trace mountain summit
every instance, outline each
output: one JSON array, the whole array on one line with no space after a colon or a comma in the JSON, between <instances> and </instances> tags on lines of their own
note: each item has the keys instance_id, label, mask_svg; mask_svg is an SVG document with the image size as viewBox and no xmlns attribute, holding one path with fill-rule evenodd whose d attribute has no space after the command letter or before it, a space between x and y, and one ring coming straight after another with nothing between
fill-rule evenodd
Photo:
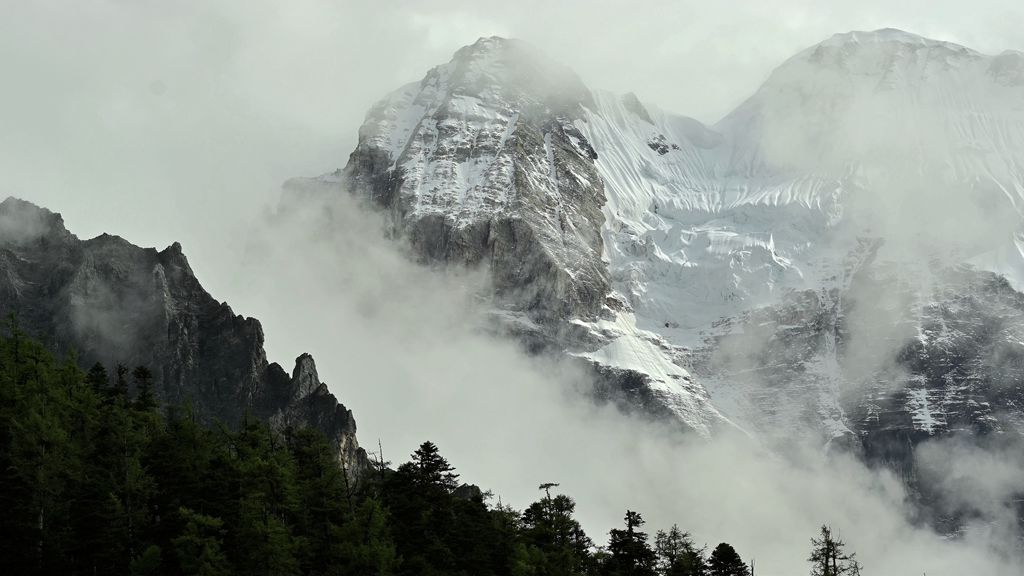
<instances>
[{"instance_id":1,"label":"mountain summit","mask_svg":"<svg viewBox=\"0 0 1024 576\"><path fill-rule=\"evenodd\" d=\"M786 446L797 438L852 449L913 479L913 445L938 433L1022 433L1021 388L1010 383L1018 372L1003 360L1024 356L1024 298L999 274L1024 279L1020 206L1024 196L1024 94L1019 53L987 56L961 46L890 29L837 35L785 61L755 94L713 127L625 96L587 89L571 71L517 41L485 37L372 107L345 168L318 178L292 180L287 188L320 194L351 193L369 199L386 211L395 229L424 261L490 266L496 316L532 350L569 355L592 369L596 394L708 436L723 428L739 429L771 446Z\"/></svg>"}]
</instances>

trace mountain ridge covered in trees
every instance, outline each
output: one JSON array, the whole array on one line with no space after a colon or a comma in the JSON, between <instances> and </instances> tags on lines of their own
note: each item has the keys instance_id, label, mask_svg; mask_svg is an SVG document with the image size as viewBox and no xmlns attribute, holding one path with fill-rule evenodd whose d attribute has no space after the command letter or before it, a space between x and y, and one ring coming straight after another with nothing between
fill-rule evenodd
<instances>
[{"instance_id":1,"label":"mountain ridge covered in trees","mask_svg":"<svg viewBox=\"0 0 1024 576\"><path fill-rule=\"evenodd\" d=\"M236 314L228 304L211 296L196 276L182 248L177 242L162 250L137 246L118 236L106 234L83 240L67 229L61 214L11 196L0 202L0 319L14 313L23 329L58 355L75 350L84 365L100 362L112 369L117 363L146 366L152 373L152 391L160 402L175 406L191 401L193 410L204 423L219 420L236 424L247 413L267 420L277 431L287 427L314 427L323 432L353 472L367 466L365 452L358 446L355 417L320 380L312 357L305 353L296 358L292 372L266 356L263 327L257 319Z\"/></svg>"},{"instance_id":2,"label":"mountain ridge covered in trees","mask_svg":"<svg viewBox=\"0 0 1024 576\"><path fill-rule=\"evenodd\" d=\"M308 428L276 431L259 419L246 415L237 427L204 424L189 406L160 408L152 391L152 375L146 367L117 366L110 372L99 363L83 372L73 356L60 360L15 327L0 338L0 507L0 571L21 574L244 575L320 575L747 576L752 572L733 547L723 542L709 553L677 526L647 534L641 513L627 510L623 526L610 530L606 544L598 546L573 516L576 503L570 496L551 492L558 484L541 484L542 497L522 511L492 501L490 494L464 482L432 442L423 442L407 462L393 469L379 458L356 486L322 433ZM824 528L811 559L816 575L860 574L846 569L849 559Z\"/></svg>"}]
</instances>

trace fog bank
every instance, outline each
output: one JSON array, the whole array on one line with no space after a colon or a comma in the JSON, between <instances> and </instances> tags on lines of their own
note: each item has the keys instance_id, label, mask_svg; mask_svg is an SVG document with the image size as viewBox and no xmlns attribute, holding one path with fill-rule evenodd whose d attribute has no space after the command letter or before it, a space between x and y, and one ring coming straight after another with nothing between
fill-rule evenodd
<instances>
[{"instance_id":1,"label":"fog bank","mask_svg":"<svg viewBox=\"0 0 1024 576\"><path fill-rule=\"evenodd\" d=\"M906 521L907 504L901 483L885 472L875 472L844 456L825 457L817 447L795 448L784 458L767 453L745 437L724 435L706 443L589 403L579 391L587 385L582 375L553 360L527 357L512 343L490 335L486 328L486 300L476 295L487 285L483 271L443 271L412 264L398 245L384 236L381 218L343 194L328 203L304 202L270 215L250 236L236 309L256 312L264 323L270 357L284 359L309 350L332 391L356 414L362 445L374 451L379 437L386 458L400 464L422 440L433 440L463 476L519 508L538 498L537 484L555 481L578 501L578 515L591 536L600 544L628 507L644 514L651 532L677 523L711 546L727 540L747 559L756 558L759 574L805 573L809 541L823 522L834 526L871 574L1020 574L1021 565L1004 533L989 525L969 527L963 538L954 542ZM1008 463L979 461L980 457L946 461L943 473L955 481L975 482L991 469L1008 479ZM975 493L985 499L1006 484L994 479L990 491Z\"/></svg>"}]
</instances>

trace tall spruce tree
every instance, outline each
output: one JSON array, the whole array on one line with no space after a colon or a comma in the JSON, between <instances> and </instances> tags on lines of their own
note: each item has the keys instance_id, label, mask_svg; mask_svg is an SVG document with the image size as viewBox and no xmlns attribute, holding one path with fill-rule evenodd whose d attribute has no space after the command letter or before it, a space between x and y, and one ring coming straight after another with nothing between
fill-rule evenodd
<instances>
[{"instance_id":1,"label":"tall spruce tree","mask_svg":"<svg viewBox=\"0 0 1024 576\"><path fill-rule=\"evenodd\" d=\"M97 362L89 370L86 377L86 382L99 394L105 394L107 389L109 386L109 377L106 369L102 364Z\"/></svg>"},{"instance_id":2,"label":"tall spruce tree","mask_svg":"<svg viewBox=\"0 0 1024 576\"><path fill-rule=\"evenodd\" d=\"M578 521L574 519L575 501L568 496L560 494L552 497L550 491L559 484L547 483L538 487L546 493L541 500L530 505L523 513L521 519L521 532L524 543L529 547L528 554L533 557L531 563L537 576L556 576L583 574L589 563L589 550L593 543L586 535Z\"/></svg>"},{"instance_id":3,"label":"tall spruce tree","mask_svg":"<svg viewBox=\"0 0 1024 576\"><path fill-rule=\"evenodd\" d=\"M423 443L412 455L412 460L401 465L385 484L383 491L385 503L394 521L392 525L398 553L403 558L398 574L409 575L425 575L453 573L456 569L457 556L451 547L451 536L455 519L455 502L453 494L457 483L457 477L452 466L440 454L436 445L429 441Z\"/></svg>"},{"instance_id":4,"label":"tall spruce tree","mask_svg":"<svg viewBox=\"0 0 1024 576\"><path fill-rule=\"evenodd\" d=\"M415 470L417 481L423 484L434 485L443 489L452 494L458 486L458 474L454 473L454 469L445 458L440 455L438 447L430 441L426 441L419 446L412 456L412 464Z\"/></svg>"},{"instance_id":5,"label":"tall spruce tree","mask_svg":"<svg viewBox=\"0 0 1024 576\"><path fill-rule=\"evenodd\" d=\"M712 552L708 560L708 569L707 574L710 576L750 576L749 567L744 563L734 547L727 543L722 542Z\"/></svg>"},{"instance_id":6,"label":"tall spruce tree","mask_svg":"<svg viewBox=\"0 0 1024 576\"><path fill-rule=\"evenodd\" d=\"M137 410L144 411L148 411L154 409L157 404L154 390L153 389L153 374L146 366L138 366L132 372L135 390L135 395L134 406Z\"/></svg>"},{"instance_id":7,"label":"tall spruce tree","mask_svg":"<svg viewBox=\"0 0 1024 576\"><path fill-rule=\"evenodd\" d=\"M627 510L624 520L626 528L611 530L607 549L609 556L605 564L605 573L611 576L653 576L655 572L656 557L648 542L648 535L638 529L645 523L640 514L634 511Z\"/></svg>"}]
</instances>

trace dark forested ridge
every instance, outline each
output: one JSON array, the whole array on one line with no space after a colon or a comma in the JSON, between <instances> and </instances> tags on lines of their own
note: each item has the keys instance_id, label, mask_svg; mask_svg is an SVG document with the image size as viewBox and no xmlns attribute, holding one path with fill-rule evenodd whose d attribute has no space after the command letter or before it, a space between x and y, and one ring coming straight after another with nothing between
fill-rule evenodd
<instances>
[{"instance_id":1,"label":"dark forested ridge","mask_svg":"<svg viewBox=\"0 0 1024 576\"><path fill-rule=\"evenodd\" d=\"M260 321L235 314L228 304L217 300L203 288L178 243L161 251L136 246L119 237L106 234L83 241L66 229L61 215L12 197L0 202L0 319L14 313L25 331L57 354L75 350L83 363L144 365L152 372L152 392L162 405L190 403L198 419L208 423L218 419L235 425L247 413L267 420L278 432L288 426L313 427L323 432L350 468L357 471L367 465L365 454L357 444L355 419L319 379L313 359L307 353L297 357L291 375L279 364L269 361L263 348L264 336Z\"/></svg>"},{"instance_id":2,"label":"dark forested ridge","mask_svg":"<svg viewBox=\"0 0 1024 576\"><path fill-rule=\"evenodd\" d=\"M207 425L187 406L161 410L153 397L151 372L144 367L82 370L72 358L60 360L14 327L0 339L0 549L0 574L325 575L746 576L751 571L730 544L721 543L709 554L676 526L649 537L641 514L627 510L622 527L611 529L605 545L597 546L574 518L575 501L554 491L558 484L542 484L539 499L522 512L493 502L490 494L464 482L434 444L425 441L407 462L393 469L379 459L355 486L323 433L306 428L276 431L257 418L246 416L237 426ZM848 558L824 530L811 559L818 575L854 573L830 571L838 554L841 567Z\"/></svg>"}]
</instances>

